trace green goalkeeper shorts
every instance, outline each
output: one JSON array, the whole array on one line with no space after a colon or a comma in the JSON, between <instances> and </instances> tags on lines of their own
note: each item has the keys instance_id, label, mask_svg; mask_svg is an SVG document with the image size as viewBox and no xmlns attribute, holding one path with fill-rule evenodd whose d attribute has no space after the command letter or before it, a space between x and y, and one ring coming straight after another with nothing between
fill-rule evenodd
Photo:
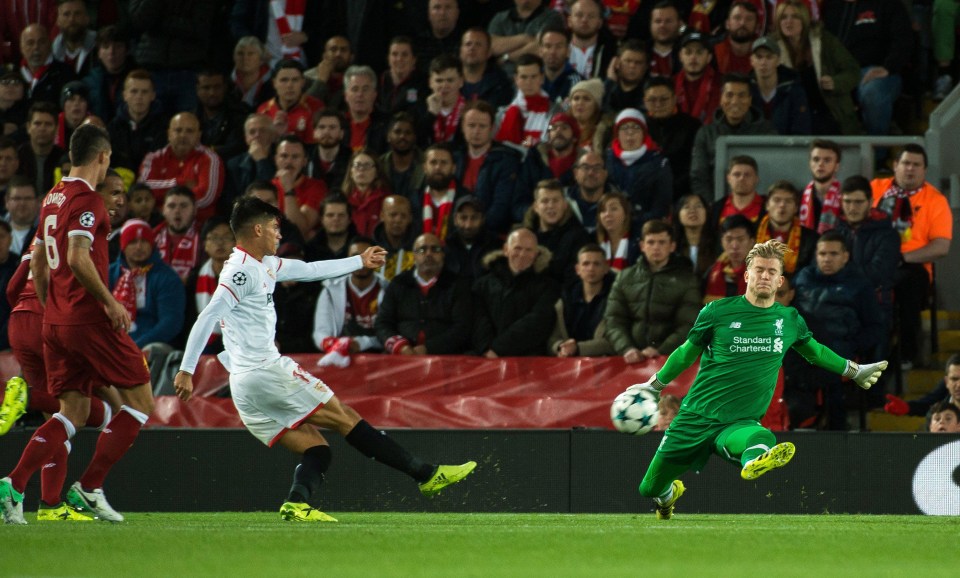
<instances>
[{"instance_id":1,"label":"green goalkeeper shorts","mask_svg":"<svg viewBox=\"0 0 960 578\"><path fill-rule=\"evenodd\" d=\"M657 452L660 457L675 465L685 465L692 470L700 472L713 453L726 460L739 464L739 456L732 456L723 450L723 443L732 433L743 428L762 428L757 420L745 419L732 422L718 422L681 409L666 431Z\"/></svg>"}]
</instances>

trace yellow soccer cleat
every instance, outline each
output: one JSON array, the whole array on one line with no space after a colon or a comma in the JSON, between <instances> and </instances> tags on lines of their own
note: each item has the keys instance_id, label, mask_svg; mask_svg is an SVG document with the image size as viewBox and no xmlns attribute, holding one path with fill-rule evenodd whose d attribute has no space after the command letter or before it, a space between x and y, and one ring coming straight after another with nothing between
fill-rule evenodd
<instances>
[{"instance_id":1,"label":"yellow soccer cleat","mask_svg":"<svg viewBox=\"0 0 960 578\"><path fill-rule=\"evenodd\" d=\"M306 503L285 502L280 509L281 518L286 521L315 522L337 522L337 519L330 516L319 510L315 509Z\"/></svg>"},{"instance_id":2,"label":"yellow soccer cleat","mask_svg":"<svg viewBox=\"0 0 960 578\"><path fill-rule=\"evenodd\" d=\"M674 480L672 483L673 495L666 503L662 504L659 502L655 501L656 507L656 516L658 520L670 520L673 514L674 506L678 500L685 492L685 487L680 480Z\"/></svg>"},{"instance_id":3,"label":"yellow soccer cleat","mask_svg":"<svg viewBox=\"0 0 960 578\"><path fill-rule=\"evenodd\" d=\"M2 405L0 405L0 436L6 434L16 422L26 411L28 399L28 385L20 376L9 378L7 383L3 400Z\"/></svg>"},{"instance_id":4,"label":"yellow soccer cleat","mask_svg":"<svg viewBox=\"0 0 960 578\"><path fill-rule=\"evenodd\" d=\"M429 480L419 485L419 489L424 496L433 496L437 494L446 487L462 480L476 468L477 464L473 460L460 465L440 465Z\"/></svg>"},{"instance_id":5,"label":"yellow soccer cleat","mask_svg":"<svg viewBox=\"0 0 960 578\"><path fill-rule=\"evenodd\" d=\"M741 477L745 480L755 480L770 470L784 466L789 463L795 453L795 445L789 442L784 442L776 445L745 465L741 471Z\"/></svg>"},{"instance_id":6,"label":"yellow soccer cleat","mask_svg":"<svg viewBox=\"0 0 960 578\"><path fill-rule=\"evenodd\" d=\"M92 521L96 518L67 504L62 502L58 505L53 507L49 507L41 503L37 513L37 522L48 521Z\"/></svg>"}]
</instances>

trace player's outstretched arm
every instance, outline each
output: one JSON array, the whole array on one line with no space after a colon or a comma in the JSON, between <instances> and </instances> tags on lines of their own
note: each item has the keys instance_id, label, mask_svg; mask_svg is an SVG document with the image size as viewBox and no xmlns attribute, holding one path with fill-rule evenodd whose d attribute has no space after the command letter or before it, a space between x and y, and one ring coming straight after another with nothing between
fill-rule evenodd
<instances>
[{"instance_id":1,"label":"player's outstretched arm","mask_svg":"<svg viewBox=\"0 0 960 578\"><path fill-rule=\"evenodd\" d=\"M192 375L195 371L201 354L209 339L216 324L227 315L238 304L243 295L238 296L221 284L215 290L210 302L200 313L190 332L185 347L178 376L182 374ZM187 398L180 397L185 400L189 398L189 392Z\"/></svg>"},{"instance_id":2,"label":"player's outstretched arm","mask_svg":"<svg viewBox=\"0 0 960 578\"><path fill-rule=\"evenodd\" d=\"M354 272L364 267L371 269L377 269L384 265L387 253L379 246L370 247L361 254L342 259L311 262L307 263L296 259L280 259L280 263L277 268L277 281L320 281L340 277Z\"/></svg>"},{"instance_id":3,"label":"player's outstretched arm","mask_svg":"<svg viewBox=\"0 0 960 578\"><path fill-rule=\"evenodd\" d=\"M844 359L827 347L811 338L804 343L793 346L809 363L852 379L861 389L868 389L878 381L882 373L888 367L888 362L884 361L868 364L859 364L853 361Z\"/></svg>"},{"instance_id":4,"label":"player's outstretched arm","mask_svg":"<svg viewBox=\"0 0 960 578\"><path fill-rule=\"evenodd\" d=\"M681 373L691 366L694 361L702 354L703 348L695 344L689 340L687 340L671 354L660 370L655 373L647 382L641 385L641 388L652 392L659 400L659 394L661 390Z\"/></svg>"}]
</instances>

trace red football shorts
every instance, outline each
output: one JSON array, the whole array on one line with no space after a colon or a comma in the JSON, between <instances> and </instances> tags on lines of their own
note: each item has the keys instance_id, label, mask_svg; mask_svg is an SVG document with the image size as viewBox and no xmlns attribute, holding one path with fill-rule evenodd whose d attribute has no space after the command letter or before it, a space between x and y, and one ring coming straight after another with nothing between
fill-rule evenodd
<instances>
[{"instance_id":1,"label":"red football shorts","mask_svg":"<svg viewBox=\"0 0 960 578\"><path fill-rule=\"evenodd\" d=\"M93 387L104 383L121 388L130 388L151 382L146 358L127 333L116 332L107 321L88 325L43 325L44 357L47 369L48 391L56 397L65 391L78 391L91 396Z\"/></svg>"},{"instance_id":2,"label":"red football shorts","mask_svg":"<svg viewBox=\"0 0 960 578\"><path fill-rule=\"evenodd\" d=\"M21 368L23 376L29 386L43 391L47 390L47 378L43 354L43 343L41 335L42 327L42 315L26 310L22 310L11 313L8 326L8 332L11 348Z\"/></svg>"}]
</instances>

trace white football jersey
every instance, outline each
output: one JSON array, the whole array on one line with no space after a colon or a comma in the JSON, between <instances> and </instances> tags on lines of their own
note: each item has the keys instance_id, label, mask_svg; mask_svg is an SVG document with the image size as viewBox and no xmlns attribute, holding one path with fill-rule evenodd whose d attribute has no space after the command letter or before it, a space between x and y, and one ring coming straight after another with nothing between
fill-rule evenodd
<instances>
[{"instance_id":1,"label":"white football jersey","mask_svg":"<svg viewBox=\"0 0 960 578\"><path fill-rule=\"evenodd\" d=\"M225 263L219 278L219 284L208 306L203 309L190 333L181 364L181 370L194 374L200 355L215 324L220 321L225 351L218 357L230 373L250 371L278 359L280 354L275 344L276 313L273 301L273 294L277 282L289 280L304 281L317 281L346 275L363 267L360 255L344 259L306 263L302 261L266 256L260 262L237 246Z\"/></svg>"}]
</instances>

